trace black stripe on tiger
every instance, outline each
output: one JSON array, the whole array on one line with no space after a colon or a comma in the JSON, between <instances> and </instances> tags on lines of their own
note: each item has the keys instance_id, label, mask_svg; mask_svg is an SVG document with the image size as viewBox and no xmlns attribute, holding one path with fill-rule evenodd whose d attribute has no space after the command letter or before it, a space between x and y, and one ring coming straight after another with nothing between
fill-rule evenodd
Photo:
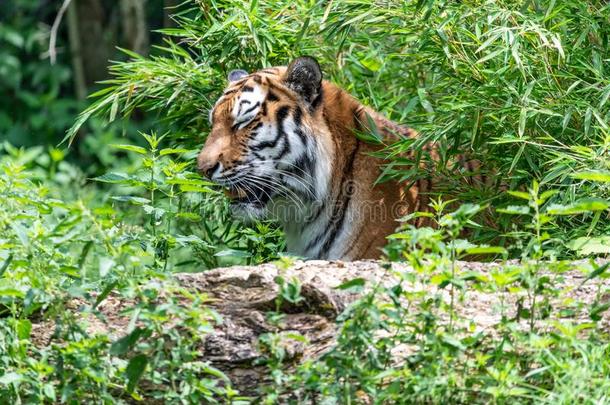
<instances>
[{"instance_id":1,"label":"black stripe on tiger","mask_svg":"<svg viewBox=\"0 0 610 405\"><path fill-rule=\"evenodd\" d=\"M278 97L277 95L278 93L283 97L289 101L296 104L297 100L294 95L285 89L276 84L272 83L274 82L269 82L268 85L269 89L269 93L274 93L275 96Z\"/></svg>"},{"instance_id":2,"label":"black stripe on tiger","mask_svg":"<svg viewBox=\"0 0 610 405\"><path fill-rule=\"evenodd\" d=\"M304 250L308 251L314 247L326 237L321 247L314 257L324 257L321 255L326 254L334 238L337 234L345 219L345 214L351 198L351 194L346 193L345 183L350 180L355 158L360 146L360 141L356 139L356 144L347 161L343 172L342 178L339 184L339 194L337 199L340 202L334 206L331 218L330 228L327 228L313 239Z\"/></svg>"},{"instance_id":3,"label":"black stripe on tiger","mask_svg":"<svg viewBox=\"0 0 610 405\"><path fill-rule=\"evenodd\" d=\"M269 91L267 97L267 101L274 102L279 100L278 96L273 92L271 91Z\"/></svg>"},{"instance_id":4,"label":"black stripe on tiger","mask_svg":"<svg viewBox=\"0 0 610 405\"><path fill-rule=\"evenodd\" d=\"M348 192L347 188L345 185L346 182L352 180L353 167L356 155L360 147L360 140L357 140L356 146L350 156L342 177L342 181L340 185L341 189L341 193L340 197L341 203L338 210L337 208L333 214L333 222L331 226L331 230L317 256L327 255L329 249L343 226L350 201L351 201L352 194Z\"/></svg>"},{"instance_id":5,"label":"black stripe on tiger","mask_svg":"<svg viewBox=\"0 0 610 405\"><path fill-rule=\"evenodd\" d=\"M282 149L278 155L274 156L274 159L277 160L281 159L284 155L290 152L289 138L285 133L283 125L286 118L290 110L288 106L281 106L276 113L277 117L276 121L277 125L278 139L281 138L285 141Z\"/></svg>"},{"instance_id":6,"label":"black stripe on tiger","mask_svg":"<svg viewBox=\"0 0 610 405\"><path fill-rule=\"evenodd\" d=\"M286 136L283 137L284 142L283 147L279 154L275 156L274 155L274 160L278 160L285 156L286 154L290 152L291 149L289 140L290 139Z\"/></svg>"},{"instance_id":7,"label":"black stripe on tiger","mask_svg":"<svg viewBox=\"0 0 610 405\"><path fill-rule=\"evenodd\" d=\"M300 139L304 147L307 147L308 143L308 141L307 137L303 131L302 128L302 116L303 112L300 107L296 106L294 114L294 118L293 116L295 127L296 127L295 132Z\"/></svg>"},{"instance_id":8,"label":"black stripe on tiger","mask_svg":"<svg viewBox=\"0 0 610 405\"><path fill-rule=\"evenodd\" d=\"M258 100L254 105L245 111L244 110L243 114L247 114L251 112L255 109L260 106L260 102Z\"/></svg>"},{"instance_id":9,"label":"black stripe on tiger","mask_svg":"<svg viewBox=\"0 0 610 405\"><path fill-rule=\"evenodd\" d=\"M277 134L273 140L263 141L251 146L252 151L260 151L264 149L276 147L283 134L285 135L283 128L283 122L286 118L288 114L289 110L289 106L282 106L277 110L276 115Z\"/></svg>"}]
</instances>

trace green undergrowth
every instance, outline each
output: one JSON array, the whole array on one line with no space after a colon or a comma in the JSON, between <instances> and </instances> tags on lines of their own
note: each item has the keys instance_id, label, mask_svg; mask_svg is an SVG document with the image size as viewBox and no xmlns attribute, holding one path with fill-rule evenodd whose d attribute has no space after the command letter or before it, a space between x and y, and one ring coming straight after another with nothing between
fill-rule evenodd
<instances>
[{"instance_id":1,"label":"green undergrowth","mask_svg":"<svg viewBox=\"0 0 610 405\"><path fill-rule=\"evenodd\" d=\"M278 257L281 247L275 227L261 223L256 229L234 228L223 216L216 219L191 200L214 199L221 215L218 191L189 171L180 157L189 150L162 148L163 138L142 134L149 147L116 144L113 148L131 155L131 165L92 180L99 185L88 184L81 171L63 161L61 150L17 150L6 144L0 162L0 193L5 206L0 215L0 400L12 403L122 403L154 400L188 403L292 402L319 401L326 403L409 403L450 401L457 403L521 402L605 403L609 386L607 312L609 287L597 287L589 303L566 298L559 307L556 299L577 286L558 288L563 273L574 266L557 258L558 247L566 245L547 231L565 217L593 216L606 212L610 203L601 199L582 199L567 205L547 204L557 190L544 190L535 182L526 191L508 192L522 202L496 210L495 215L527 217L524 225L507 232L508 248L462 240L463 228L476 226L477 213L489 207L463 203L456 211L448 212L448 202L433 201L434 213L414 213L390 239L385 252L387 259L408 262L413 270L396 274L396 286L377 286L338 316L339 333L336 345L319 359L308 359L298 366L287 360L285 350L298 335L262 335L259 344L273 381L254 396L242 397L223 373L199 357L206 336L222 324L222 318L206 306L207 296L178 285L171 273L222 264L253 263ZM493 309L500 319L491 329L482 330L456 310L470 291L499 294L507 304ZM519 261L507 262L490 271L461 271L456 262L474 255L500 260L519 255ZM127 307L118 314L130 320L124 330L112 332L113 319L107 319L98 308L108 300L123 300ZM583 273L583 283L596 283L610 274L608 266L587 260L577 268ZM299 283L280 279L278 300L301 301ZM594 242L605 249L602 238L592 235L586 242L575 240L574 253ZM437 224L433 227L414 227L409 219L424 215ZM362 290L366 281L355 278L338 289ZM420 291L402 290L401 281L421 283ZM199 223L216 224L215 239L206 239L206 226ZM598 182L610 180L584 171L577 176ZM282 314L269 312L270 322L282 323ZM285 367L296 366L289 374Z\"/></svg>"},{"instance_id":2,"label":"green undergrowth","mask_svg":"<svg viewBox=\"0 0 610 405\"><path fill-rule=\"evenodd\" d=\"M173 194L169 191L162 204L155 200L155 192L162 193L165 189L160 185L156 189L154 158L142 157L143 167L147 168L149 182L145 183L129 176L128 190L140 187L150 198L107 194L85 183L79 169L62 162L60 151L16 150L5 144L6 154L0 156L0 195L3 202L0 221L0 403L117 403L143 399L139 391L146 391L146 399L194 403L234 398L236 394L223 374L197 357L202 340L221 320L212 310L206 308L206 297L173 283L171 272L182 268L184 257L194 258L190 268L204 268L207 262L194 259L208 248L205 240L195 235L181 236L175 223L188 214L186 210L172 211ZM109 323L96 308L111 296L133 303L122 315L131 319L127 329L112 335L95 329L93 319L104 324ZM100 181L128 180L115 173L104 176ZM217 265L216 258L210 252L209 265ZM134 203L137 209L130 209L126 202ZM166 180L177 174L169 170ZM178 324L181 328L169 328L168 324ZM76 191L74 186L79 184L84 188Z\"/></svg>"},{"instance_id":3,"label":"green undergrowth","mask_svg":"<svg viewBox=\"0 0 610 405\"><path fill-rule=\"evenodd\" d=\"M610 164L609 155L610 81L607 71L610 10L606 2L589 0L515 1L263 1L213 0L188 3L175 10L176 27L162 31L167 43L148 58L126 51L131 60L111 65L112 77L76 121L66 140L74 140L85 121L120 121L128 129L132 113L145 116L158 130L119 138L100 131L79 142L95 165L69 164L69 149L35 147L21 150L3 142L0 150L0 403L236 403L240 402L393 403L609 403L608 287L593 287L590 301L570 300L560 281L578 258L583 289L608 278L608 265L590 260L610 254ZM444 160L464 151L483 161L510 190L465 187L459 169L435 168L462 196L456 201L433 195L433 214L413 213L389 239L384 258L409 263L411 271L396 274L395 286L366 286L363 279L350 280L339 289L372 289L339 316L337 343L320 358L290 364L281 335L267 334L259 340L272 383L260 387L255 397L242 397L221 372L197 356L205 338L223 320L206 305L208 297L176 284L173 273L198 271L235 264L256 264L282 258L284 244L280 230L272 223L240 224L232 219L222 192L195 173L193 161L209 129L206 113L224 87L227 71L281 65L304 53L318 57L327 76L370 106L421 131L420 139L387 144L385 177L411 181L427 174L402 156L411 150L418 156L423 142L437 142ZM481 330L457 310L471 292L496 293L507 306L493 309L499 318L491 329ZM108 332L113 319L105 319L98 307L117 298L127 303L125 330ZM463 271L455 263L473 258L500 263L490 271ZM300 301L298 282L278 279L281 300ZM411 219L426 215L437 226L413 228ZM422 290L404 290L399 281L420 283ZM281 314L271 312L270 321L282 322Z\"/></svg>"},{"instance_id":4,"label":"green undergrowth","mask_svg":"<svg viewBox=\"0 0 610 405\"><path fill-rule=\"evenodd\" d=\"M518 261L500 261L497 267L462 268L457 262L474 254L507 256L508 252L500 246L478 245L460 238L460 233L483 207L464 203L454 212L445 212L446 204L435 203L435 214L421 213L433 218L435 227L417 227L406 225L393 235L387 250L389 257L406 261L411 268L397 272L388 261L385 269L396 280L388 285L367 285L364 279L350 280L337 288L346 291L362 291L366 286L369 292L345 310L338 318L340 327L336 345L317 359L310 359L297 366L294 372L286 373L286 347L291 341L272 334L263 338L267 365L271 368L274 384L265 390L265 403L284 401L292 403L426 403L487 404L525 403L596 404L609 402L610 374L610 351L608 323L610 263L587 260L578 263L553 259L555 243L544 230L555 216L576 214L574 207L556 206L540 208L553 192L540 193L538 183L520 195L524 203L502 211L509 215L530 214L530 221L524 228L511 234L514 248L520 247L521 257ZM495 321L485 326L484 307L490 304L473 302L473 294L493 294L499 299L490 312L495 315ZM597 286L592 289L589 303L575 296L574 292L593 282ZM576 272L579 284L562 283L568 271ZM300 298L285 294L279 298L295 302ZM459 312L458 307L477 309ZM305 338L290 336L293 341ZM291 291L299 291L298 283Z\"/></svg>"}]
</instances>

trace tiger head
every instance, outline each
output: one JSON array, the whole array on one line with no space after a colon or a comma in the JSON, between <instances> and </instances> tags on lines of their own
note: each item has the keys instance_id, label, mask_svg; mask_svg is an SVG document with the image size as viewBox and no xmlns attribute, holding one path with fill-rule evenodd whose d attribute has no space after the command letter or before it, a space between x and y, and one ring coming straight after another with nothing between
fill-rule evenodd
<instances>
[{"instance_id":1,"label":"tiger head","mask_svg":"<svg viewBox=\"0 0 610 405\"><path fill-rule=\"evenodd\" d=\"M286 67L267 68L251 74L241 70L232 71L228 76L229 84L210 112L211 131L197 159L198 169L211 180L225 187L231 200L231 206L235 214L245 219L259 219L267 216L279 202L302 205L318 200L326 193L330 176L330 162L328 157L333 147L327 136L328 128L321 106L323 89L322 72L317 61L310 57L299 57Z\"/></svg>"}]
</instances>

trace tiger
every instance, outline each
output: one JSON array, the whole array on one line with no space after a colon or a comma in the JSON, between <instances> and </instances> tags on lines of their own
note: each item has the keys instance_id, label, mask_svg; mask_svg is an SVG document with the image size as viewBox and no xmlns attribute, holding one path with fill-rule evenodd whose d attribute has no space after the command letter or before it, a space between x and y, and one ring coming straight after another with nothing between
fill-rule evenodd
<instances>
[{"instance_id":1,"label":"tiger","mask_svg":"<svg viewBox=\"0 0 610 405\"><path fill-rule=\"evenodd\" d=\"M244 70L233 70L228 75L228 85L209 112L210 131L197 158L197 168L208 179L226 188L233 215L246 221L270 219L278 221L285 234L287 253L309 259L335 260L379 259L388 236L395 232L401 218L411 213L427 210L435 184L432 178L421 178L408 184L395 180L378 182L385 163L380 154L383 144L368 141L360 134L373 132L383 137L398 139L413 139L418 135L415 130L391 121L373 109L362 104L340 87L324 79L321 68L315 57L301 56L284 66L266 68L250 74ZM435 148L429 148L432 159L437 158Z\"/></svg>"}]
</instances>

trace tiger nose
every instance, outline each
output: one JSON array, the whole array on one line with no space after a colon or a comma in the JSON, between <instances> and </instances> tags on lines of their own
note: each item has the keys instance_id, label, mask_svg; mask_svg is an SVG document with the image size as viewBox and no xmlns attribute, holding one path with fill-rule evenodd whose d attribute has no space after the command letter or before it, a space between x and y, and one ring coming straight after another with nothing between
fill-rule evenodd
<instances>
[{"instance_id":1,"label":"tiger nose","mask_svg":"<svg viewBox=\"0 0 610 405\"><path fill-rule=\"evenodd\" d=\"M210 179L211 179L213 175L220 166L220 155L216 158L206 158L205 154L200 154L198 157L197 167L199 172L203 175Z\"/></svg>"}]
</instances>

